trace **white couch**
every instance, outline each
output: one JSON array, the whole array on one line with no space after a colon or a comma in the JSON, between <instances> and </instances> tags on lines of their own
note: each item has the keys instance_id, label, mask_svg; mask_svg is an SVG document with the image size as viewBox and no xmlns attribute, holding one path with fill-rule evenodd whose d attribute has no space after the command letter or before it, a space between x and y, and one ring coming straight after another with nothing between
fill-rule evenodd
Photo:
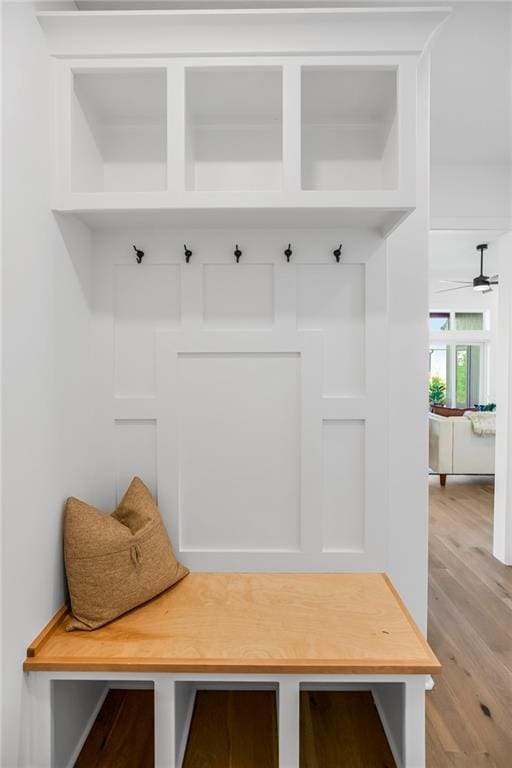
<instances>
[{"instance_id":1,"label":"white couch","mask_svg":"<svg viewBox=\"0 0 512 768\"><path fill-rule=\"evenodd\" d=\"M445 486L447 474L494 474L495 458L495 436L479 436L474 433L470 419L464 416L447 417L429 413L429 467L434 472L439 473L441 485Z\"/></svg>"}]
</instances>

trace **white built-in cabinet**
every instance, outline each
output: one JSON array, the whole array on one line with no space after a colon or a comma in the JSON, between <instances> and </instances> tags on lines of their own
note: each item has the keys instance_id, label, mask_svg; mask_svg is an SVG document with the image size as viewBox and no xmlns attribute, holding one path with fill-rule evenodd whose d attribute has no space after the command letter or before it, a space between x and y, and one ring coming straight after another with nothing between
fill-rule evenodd
<instances>
[{"instance_id":1,"label":"white built-in cabinet","mask_svg":"<svg viewBox=\"0 0 512 768\"><path fill-rule=\"evenodd\" d=\"M416 59L404 56L348 57L298 57L294 60L272 57L159 60L135 59L111 62L57 61L56 116L57 120L55 210L88 212L144 210L167 211L170 216L192 210L252 210L254 224L259 211L263 222L282 208L285 222L316 225L341 221L380 227L386 234L415 206L416 156Z\"/></svg>"},{"instance_id":2,"label":"white built-in cabinet","mask_svg":"<svg viewBox=\"0 0 512 768\"><path fill-rule=\"evenodd\" d=\"M420 331L427 293L428 59L423 53L448 12L441 8L266 8L119 12L46 12L38 15L52 57L54 170L51 209L81 219L92 229L94 299L92 309L98 459L109 471L105 499L121 492L133 474L142 474L157 494L180 558L196 570L387 570L419 618L424 614L426 585L426 454L416 440L425 416L415 393L423 384ZM290 676L263 681L260 675L198 676L200 684L259 686L264 681L279 689L280 768L299 768L298 695L302 684L374 687L400 767L424 768L424 677L346 675L305 681ZM41 766L53 766L51 732L59 736L53 681L79 689L90 683L145 681L138 674L105 674L31 675L35 754ZM180 765L179 744L186 718L183 690L196 684L185 676L155 675L157 767ZM134 243L147 250L142 265L134 262ZM184 262L183 242L194 248L191 262ZM245 253L239 265L233 259L235 242ZM282 253L290 240L295 250L289 263ZM333 248L343 243L341 264L334 261Z\"/></svg>"}]
</instances>

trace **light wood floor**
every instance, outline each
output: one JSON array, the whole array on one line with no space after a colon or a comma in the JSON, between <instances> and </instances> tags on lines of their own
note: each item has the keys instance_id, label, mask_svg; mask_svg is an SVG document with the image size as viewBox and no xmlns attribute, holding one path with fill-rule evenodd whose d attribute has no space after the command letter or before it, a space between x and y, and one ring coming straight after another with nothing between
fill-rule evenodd
<instances>
[{"instance_id":1,"label":"light wood floor","mask_svg":"<svg viewBox=\"0 0 512 768\"><path fill-rule=\"evenodd\" d=\"M427 768L510 768L512 764L512 569L502 565L492 557L492 527L493 483L490 478L448 478L446 488L440 488L438 478L432 477L430 487L430 539L429 642L443 665L443 673L437 677L434 690L427 695Z\"/></svg>"}]
</instances>

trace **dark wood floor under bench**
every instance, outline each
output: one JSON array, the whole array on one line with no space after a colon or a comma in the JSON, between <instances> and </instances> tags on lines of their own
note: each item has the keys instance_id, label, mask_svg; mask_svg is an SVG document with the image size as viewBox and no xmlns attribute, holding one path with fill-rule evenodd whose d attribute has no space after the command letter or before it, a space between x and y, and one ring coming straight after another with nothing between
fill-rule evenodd
<instances>
[{"instance_id":1,"label":"dark wood floor under bench","mask_svg":"<svg viewBox=\"0 0 512 768\"><path fill-rule=\"evenodd\" d=\"M197 693L183 768L278 768L277 705L275 692L268 690L250 691L204 690ZM300 730L301 751L300 768L397 768L389 746L370 692L303 691L301 695L300 706L301 725ZM154 768L153 734L154 730L154 711L153 690L111 690L108 695L74 768Z\"/></svg>"},{"instance_id":2,"label":"dark wood floor under bench","mask_svg":"<svg viewBox=\"0 0 512 768\"><path fill-rule=\"evenodd\" d=\"M430 551L429 642L443 665L443 674L437 677L434 690L427 695L427 768L511 768L512 757L512 568L502 565L492 557L492 517L494 485L491 478L449 477L445 488L440 488L438 478L432 478L430 488Z\"/></svg>"}]
</instances>

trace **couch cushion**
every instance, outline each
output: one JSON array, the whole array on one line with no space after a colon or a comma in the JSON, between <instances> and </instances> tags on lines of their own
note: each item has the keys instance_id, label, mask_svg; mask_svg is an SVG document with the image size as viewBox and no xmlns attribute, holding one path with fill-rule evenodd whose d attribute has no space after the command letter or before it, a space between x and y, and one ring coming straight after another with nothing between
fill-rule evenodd
<instances>
[{"instance_id":1,"label":"couch cushion","mask_svg":"<svg viewBox=\"0 0 512 768\"><path fill-rule=\"evenodd\" d=\"M187 575L188 570L176 559L154 498L142 481L135 477L116 510L109 515L73 497L69 498L66 504L64 520L64 554L73 618L65 628L91 630L103 625L157 595Z\"/></svg>"}]
</instances>

